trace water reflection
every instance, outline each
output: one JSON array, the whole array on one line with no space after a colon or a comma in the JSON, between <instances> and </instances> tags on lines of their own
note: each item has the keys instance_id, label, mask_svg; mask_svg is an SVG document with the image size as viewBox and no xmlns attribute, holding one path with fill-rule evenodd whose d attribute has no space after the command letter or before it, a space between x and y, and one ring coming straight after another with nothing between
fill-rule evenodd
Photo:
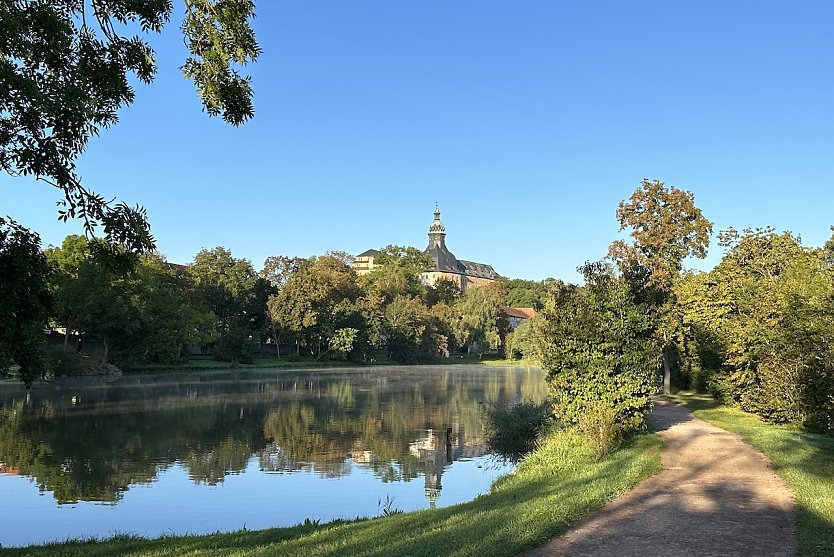
<instances>
[{"instance_id":1,"label":"water reflection","mask_svg":"<svg viewBox=\"0 0 834 557\"><path fill-rule=\"evenodd\" d=\"M540 401L546 394L541 372L464 366L329 370L312 372L254 371L124 377L116 381L80 380L34 386L29 394L18 385L0 385L0 474L26 476L61 504L91 501L116 505L131 486L150 484L172 467L181 467L195 485L216 486L232 475L251 471L253 458L264 477L307 472L321 478L342 478L368 471L380 483L408 482L423 476L425 504L434 506L443 488L442 475L455 462L484 456L482 403L508 404L520 398ZM368 513L360 508L349 517Z\"/></svg>"}]
</instances>

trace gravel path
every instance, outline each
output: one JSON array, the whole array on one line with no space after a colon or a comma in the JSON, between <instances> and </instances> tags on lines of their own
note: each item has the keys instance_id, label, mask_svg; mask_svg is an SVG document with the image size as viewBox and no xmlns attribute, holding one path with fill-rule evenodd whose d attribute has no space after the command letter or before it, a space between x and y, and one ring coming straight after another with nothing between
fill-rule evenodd
<instances>
[{"instance_id":1,"label":"gravel path","mask_svg":"<svg viewBox=\"0 0 834 557\"><path fill-rule=\"evenodd\" d=\"M782 480L770 467L767 458L739 437L693 417L687 409L664 400L656 400L649 421L666 442L662 453L663 471L640 484L632 491L610 503L602 511L576 526L561 537L530 553L527 557L583 556L743 556L756 557L793 555L796 549L792 496Z\"/></svg>"}]
</instances>

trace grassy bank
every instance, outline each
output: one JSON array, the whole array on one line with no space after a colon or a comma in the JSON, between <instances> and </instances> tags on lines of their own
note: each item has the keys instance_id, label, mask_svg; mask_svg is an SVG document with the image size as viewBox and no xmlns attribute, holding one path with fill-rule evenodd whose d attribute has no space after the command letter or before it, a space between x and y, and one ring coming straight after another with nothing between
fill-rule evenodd
<instances>
[{"instance_id":1,"label":"grassy bank","mask_svg":"<svg viewBox=\"0 0 834 557\"><path fill-rule=\"evenodd\" d=\"M187 361L173 365L149 365L124 368L127 373L146 373L188 371L205 371L235 368L240 369L299 369L345 367L395 365L404 365L381 356L369 363L343 361L326 359L319 360L309 357L300 358L284 356L280 358L273 356L258 356L250 363L240 363L234 366L229 362L217 360L208 355L194 355ZM501 365L519 365L517 361L499 360L486 356L482 359L477 356L454 356L449 358L440 359L434 362L424 362L418 365L445 365L468 364Z\"/></svg>"},{"instance_id":2,"label":"grassy bank","mask_svg":"<svg viewBox=\"0 0 834 557\"><path fill-rule=\"evenodd\" d=\"M607 502L628 490L641 480L660 470L660 438L654 435L643 435L602 462L596 462L594 451L573 433L559 432L552 435L543 446L525 459L514 473L498 480L490 493L465 504L374 519L318 525L310 524L289 528L204 536L170 537L150 541L127 536L104 542L73 542L20 549L0 549L0 556L63 557L154 557L188 555L193 557L216 556L252 557L273 555L314 557L339 555L384 557L454 555L458 557L516 556L567 530L570 524L600 508Z\"/></svg>"},{"instance_id":3,"label":"grassy bank","mask_svg":"<svg viewBox=\"0 0 834 557\"><path fill-rule=\"evenodd\" d=\"M793 427L768 424L756 416L737 409L721 405L708 396L680 393L672 398L690 408L696 416L726 430L740 434L746 442L756 447L769 457L778 473L784 478L796 497L797 516L798 556L829 557L834 555L834 438L805 432Z\"/></svg>"},{"instance_id":4,"label":"grassy bank","mask_svg":"<svg viewBox=\"0 0 834 557\"><path fill-rule=\"evenodd\" d=\"M528 368L540 368L539 364L531 360L503 359L493 358L491 359L486 359L481 361L482 364L490 366L506 366Z\"/></svg>"}]
</instances>

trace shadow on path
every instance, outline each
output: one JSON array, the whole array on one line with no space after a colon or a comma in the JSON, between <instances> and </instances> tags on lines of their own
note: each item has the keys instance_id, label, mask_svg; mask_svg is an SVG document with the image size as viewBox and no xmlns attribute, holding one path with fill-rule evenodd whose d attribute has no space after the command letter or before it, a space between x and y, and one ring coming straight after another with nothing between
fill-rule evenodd
<instances>
[{"instance_id":1,"label":"shadow on path","mask_svg":"<svg viewBox=\"0 0 834 557\"><path fill-rule=\"evenodd\" d=\"M662 453L663 471L642 483L632 491L609 504L605 509L544 546L529 553L528 557L573 556L789 556L794 554L796 547L792 496L782 480L770 467L767 458L736 436L692 416L686 408L664 400L656 400L648 421L666 442Z\"/></svg>"}]
</instances>

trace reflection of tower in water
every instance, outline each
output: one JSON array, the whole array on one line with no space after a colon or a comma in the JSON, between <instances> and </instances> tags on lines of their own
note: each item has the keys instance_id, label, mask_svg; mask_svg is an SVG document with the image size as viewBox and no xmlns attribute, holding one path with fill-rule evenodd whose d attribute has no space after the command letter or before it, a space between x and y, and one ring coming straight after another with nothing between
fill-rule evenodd
<instances>
[{"instance_id":1,"label":"reflection of tower in water","mask_svg":"<svg viewBox=\"0 0 834 557\"><path fill-rule=\"evenodd\" d=\"M463 426L459 424L457 434L453 433L453 427L448 427L443 431L427 430L427 436L411 445L411 452L420 458L425 464L425 495L430 504L430 508L434 508L442 490L441 478L446 466L464 454L464 446L465 438Z\"/></svg>"}]
</instances>

